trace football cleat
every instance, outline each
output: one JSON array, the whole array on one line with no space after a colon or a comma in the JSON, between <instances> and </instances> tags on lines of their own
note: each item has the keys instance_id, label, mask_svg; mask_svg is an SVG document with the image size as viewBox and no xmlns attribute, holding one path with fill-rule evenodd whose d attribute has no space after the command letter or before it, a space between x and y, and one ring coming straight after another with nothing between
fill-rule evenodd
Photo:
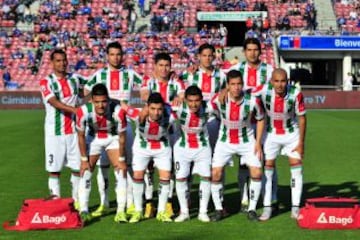
<instances>
[{"instance_id":1,"label":"football cleat","mask_svg":"<svg viewBox=\"0 0 360 240\"><path fill-rule=\"evenodd\" d=\"M155 208L153 204L154 203L149 202L147 204L146 202L145 209L144 218L146 219L153 218L155 215Z\"/></svg>"},{"instance_id":2,"label":"football cleat","mask_svg":"<svg viewBox=\"0 0 360 240\"><path fill-rule=\"evenodd\" d=\"M165 212L161 212L157 213L156 219L161 222L172 222L172 219L168 216L166 212L164 211Z\"/></svg>"},{"instance_id":3,"label":"football cleat","mask_svg":"<svg viewBox=\"0 0 360 240\"><path fill-rule=\"evenodd\" d=\"M299 215L299 211L300 211L299 207L295 206L294 205L291 209L291 218L296 219L298 219Z\"/></svg>"},{"instance_id":4,"label":"football cleat","mask_svg":"<svg viewBox=\"0 0 360 240\"><path fill-rule=\"evenodd\" d=\"M210 222L211 221L208 215L206 214L208 213L199 213L198 218L199 221L204 222Z\"/></svg>"},{"instance_id":5,"label":"football cleat","mask_svg":"<svg viewBox=\"0 0 360 240\"><path fill-rule=\"evenodd\" d=\"M167 214L169 217L173 217L174 215L174 213L173 209L172 204L171 202L167 202L166 205L166 210L165 210Z\"/></svg>"},{"instance_id":6,"label":"football cleat","mask_svg":"<svg viewBox=\"0 0 360 240\"><path fill-rule=\"evenodd\" d=\"M183 222L189 220L190 220L190 218L189 214L181 213L180 213L178 217L175 218L174 222Z\"/></svg>"},{"instance_id":7,"label":"football cleat","mask_svg":"<svg viewBox=\"0 0 360 240\"><path fill-rule=\"evenodd\" d=\"M135 211L132 215L129 221L129 223L136 223L140 221L141 221L142 217L142 213L139 211L140 212Z\"/></svg>"},{"instance_id":8,"label":"football cleat","mask_svg":"<svg viewBox=\"0 0 360 240\"><path fill-rule=\"evenodd\" d=\"M256 212L254 210L250 210L250 212L249 210L247 216L248 220L253 221L259 221L259 219Z\"/></svg>"},{"instance_id":9,"label":"football cleat","mask_svg":"<svg viewBox=\"0 0 360 240\"><path fill-rule=\"evenodd\" d=\"M104 206L105 205L100 205L96 210L91 213L91 216L94 217L100 217L108 213L109 211L108 207Z\"/></svg>"},{"instance_id":10,"label":"football cleat","mask_svg":"<svg viewBox=\"0 0 360 240\"><path fill-rule=\"evenodd\" d=\"M270 219L272 214L272 207L264 207L263 210L263 212L259 218L260 221L266 221Z\"/></svg>"},{"instance_id":11,"label":"football cleat","mask_svg":"<svg viewBox=\"0 0 360 240\"><path fill-rule=\"evenodd\" d=\"M211 221L216 222L221 220L229 216L229 215L224 209L222 210L217 210L216 209L215 214L211 219Z\"/></svg>"},{"instance_id":12,"label":"football cleat","mask_svg":"<svg viewBox=\"0 0 360 240\"><path fill-rule=\"evenodd\" d=\"M132 216L136 211L135 206L136 205L132 204L127 208L126 213L128 217Z\"/></svg>"},{"instance_id":13,"label":"football cleat","mask_svg":"<svg viewBox=\"0 0 360 240\"><path fill-rule=\"evenodd\" d=\"M87 212L81 212L80 216L83 223L85 224L91 221L92 219L91 214L90 214Z\"/></svg>"},{"instance_id":14,"label":"football cleat","mask_svg":"<svg viewBox=\"0 0 360 240\"><path fill-rule=\"evenodd\" d=\"M124 223L128 222L126 213L124 212L119 212L115 215L114 220L115 222L120 223Z\"/></svg>"}]
</instances>

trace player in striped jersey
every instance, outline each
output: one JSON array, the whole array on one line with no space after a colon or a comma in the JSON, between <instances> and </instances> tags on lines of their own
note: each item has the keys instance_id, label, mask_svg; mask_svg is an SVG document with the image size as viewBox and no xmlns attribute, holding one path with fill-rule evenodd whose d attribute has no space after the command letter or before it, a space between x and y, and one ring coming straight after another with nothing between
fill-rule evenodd
<instances>
[{"instance_id":1,"label":"player in striped jersey","mask_svg":"<svg viewBox=\"0 0 360 240\"><path fill-rule=\"evenodd\" d=\"M176 175L176 190L180 206L180 214L175 220L175 222L182 222L190 219L188 202L189 200L189 189L187 181L191 170L191 164L193 164L192 174L196 173L200 175L199 197L200 203L198 219L203 222L209 222L210 220L207 214L208 206L210 195L211 158L211 149L209 144L207 128L206 126L211 110L203 99L201 90L196 86L189 86L185 92L185 101L179 108L176 114L181 126L181 136L177 141L174 147L174 159Z\"/></svg>"},{"instance_id":2,"label":"player in striped jersey","mask_svg":"<svg viewBox=\"0 0 360 240\"><path fill-rule=\"evenodd\" d=\"M273 69L274 68L270 65L260 61L261 50L261 46L260 41L256 38L247 38L244 43L244 54L246 61L241 62L231 67L231 69L237 70L241 72L244 83L244 90L249 91L259 86L269 82ZM247 212L248 204L248 187L249 171L246 166L240 165L238 175L238 180L240 192L241 200L241 212ZM277 174L274 179L274 189L273 200L275 204L277 197ZM255 127L256 120L253 120L253 126Z\"/></svg>"},{"instance_id":3,"label":"player in striped jersey","mask_svg":"<svg viewBox=\"0 0 360 240\"><path fill-rule=\"evenodd\" d=\"M122 66L122 58L123 54L122 47L119 42L112 42L107 45L106 49L108 66L98 70L89 80L85 86L85 96L88 95L94 85L98 83L103 83L107 87L110 98L113 101L120 102L121 105L126 105L129 103L132 89L141 87L142 77L133 70L124 68ZM97 175L97 179L100 198L100 206L91 214L94 216L101 216L107 212L109 205L108 195L109 169L110 164L104 153L97 164L100 165ZM133 138L131 124L127 124L127 144L126 149L130 149L126 153L126 161L131 162L131 149Z\"/></svg>"},{"instance_id":4,"label":"player in striped jersey","mask_svg":"<svg viewBox=\"0 0 360 240\"><path fill-rule=\"evenodd\" d=\"M170 76L171 66L171 56L167 53L158 53L155 57L155 61L154 72L152 77L145 77L143 82L140 94L143 101L147 101L149 94L153 92L159 92L163 98L164 102L176 108L184 99L184 95L185 87L182 81L175 79ZM174 182L171 178L170 185L170 189L166 209L169 215L173 216L172 198L174 190ZM146 191L146 200L147 200L145 212L145 218L147 218L149 214L148 213L152 211L153 207L151 200L151 192ZM172 147L179 136L179 130L175 124L171 129L170 141ZM147 171L145 179L147 180L146 183L148 184L151 173Z\"/></svg>"},{"instance_id":5,"label":"player in striped jersey","mask_svg":"<svg viewBox=\"0 0 360 240\"><path fill-rule=\"evenodd\" d=\"M80 155L77 143L77 137L75 129L75 121L76 105L79 96L80 82L79 77L74 74L67 73L67 59L66 54L63 50L57 49L51 53L50 58L54 72L40 81L40 86L46 113L44 129L45 129L45 151L46 169L49 173L48 185L51 194L60 196L60 173L64 165L70 168L72 172L71 178L72 190L72 196L77 205L78 199L78 189L79 177Z\"/></svg>"},{"instance_id":6,"label":"player in striped jersey","mask_svg":"<svg viewBox=\"0 0 360 240\"><path fill-rule=\"evenodd\" d=\"M155 57L155 63L153 77L145 76L142 84L140 93L141 95L141 99L146 102L149 96L153 92L159 92L163 98L166 104L169 104L173 106L177 106L183 101L184 97L185 86L182 81L175 79L170 77L171 65L171 56L167 53L158 53Z\"/></svg>"},{"instance_id":7,"label":"player in striped jersey","mask_svg":"<svg viewBox=\"0 0 360 240\"><path fill-rule=\"evenodd\" d=\"M240 72L232 69L227 76L228 100L223 104L220 103L217 95L211 100L211 104L214 109L219 112L221 119L221 124L218 139L215 148L212 165L212 179L211 190L216 212L213 220L217 221L227 216L223 210L222 201L223 185L222 178L224 167L232 158L233 154L241 156L241 164L245 164L249 167L251 179L249 187L250 191L250 197L248 213L248 220L257 221L256 207L261 188L261 182L262 168L261 161L262 153L261 140L264 126L263 111L260 101L249 93L243 91L243 83ZM257 121L256 136L256 141L254 137L254 132L251 125L251 117L253 113Z\"/></svg>"},{"instance_id":8,"label":"player in striped jersey","mask_svg":"<svg viewBox=\"0 0 360 240\"><path fill-rule=\"evenodd\" d=\"M303 184L302 165L302 160L304 152L304 146L306 127L306 112L302 93L294 86L288 84L287 74L285 70L280 68L274 70L270 83L258 88L255 92L261 99L265 108L267 116L267 134L264 145L265 160L265 178L266 176L264 203L264 211L259 220L267 220L271 217L272 211L271 207L272 183L273 172L275 164L275 160L281 149L281 154L288 156L291 170L291 185L292 205L291 218L297 218L298 216Z\"/></svg>"},{"instance_id":9,"label":"player in striped jersey","mask_svg":"<svg viewBox=\"0 0 360 240\"><path fill-rule=\"evenodd\" d=\"M133 158L132 167L134 172L133 181L133 192L136 211L132 216L129 223L134 223L138 222L142 219L144 184L144 173L151 159L154 161L154 165L159 170L159 182L158 210L156 218L160 221L165 222L172 222L171 218L166 214L165 209L170 186L169 187L172 163L171 159L172 151L170 146L168 133L169 127L173 124L176 119L176 117L169 106L165 105L164 101L160 93L155 92L150 94L146 105L141 112L133 108L127 108L127 115L135 121L136 125L136 133L132 150L133 150Z\"/></svg>"},{"instance_id":10,"label":"player in striped jersey","mask_svg":"<svg viewBox=\"0 0 360 240\"><path fill-rule=\"evenodd\" d=\"M193 72L189 71L185 72L182 76L185 82L187 82L189 86L193 85L197 86L201 89L203 96L204 101L208 102L217 93L226 86L226 74L222 70L217 68L213 65L215 49L214 46L207 43L200 45L198 50L199 68ZM209 136L211 149L213 150L217 139L220 121L214 118L210 118L210 120L207 127L208 127Z\"/></svg>"},{"instance_id":11,"label":"player in striped jersey","mask_svg":"<svg viewBox=\"0 0 360 240\"><path fill-rule=\"evenodd\" d=\"M81 155L81 166L80 170L81 174L79 189L80 210L82 219L86 222L90 221L91 217L88 211L88 205L91 188L91 181L92 173L99 158L101 153L105 150L108 158L112 164L115 170L116 186L115 190L117 202L117 212L115 218L115 222L127 222L125 211L126 199L126 174L125 149L126 136L125 132L126 126L126 122L125 111L121 109L120 105L115 105L115 102L110 102L106 86L102 84L98 84L93 87L91 94L91 102L87 103L78 109L76 115L76 125L78 133L79 143L79 147ZM88 133L92 138L87 147L85 137L85 128L88 127Z\"/></svg>"}]
</instances>

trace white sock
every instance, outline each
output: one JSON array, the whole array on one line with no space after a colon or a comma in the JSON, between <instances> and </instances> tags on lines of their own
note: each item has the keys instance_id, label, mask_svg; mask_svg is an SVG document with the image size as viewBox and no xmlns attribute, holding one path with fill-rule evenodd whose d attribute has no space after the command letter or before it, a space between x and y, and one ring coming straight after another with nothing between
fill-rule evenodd
<instances>
[{"instance_id":1,"label":"white sock","mask_svg":"<svg viewBox=\"0 0 360 240\"><path fill-rule=\"evenodd\" d=\"M148 171L146 171L144 176L145 188L145 199L148 200L152 200L153 198L153 173Z\"/></svg>"},{"instance_id":2,"label":"white sock","mask_svg":"<svg viewBox=\"0 0 360 240\"><path fill-rule=\"evenodd\" d=\"M133 187L133 180L129 171L127 174L127 202L126 200L127 208L128 208L132 205L134 204Z\"/></svg>"},{"instance_id":3,"label":"white sock","mask_svg":"<svg viewBox=\"0 0 360 240\"><path fill-rule=\"evenodd\" d=\"M105 205L103 206L109 207L109 201L108 197L109 193L109 168L107 167L98 167L97 176L97 182L100 199L100 205Z\"/></svg>"},{"instance_id":4,"label":"white sock","mask_svg":"<svg viewBox=\"0 0 360 240\"><path fill-rule=\"evenodd\" d=\"M159 186L158 197L158 212L164 212L168 197L170 188L170 182L165 180L160 180Z\"/></svg>"},{"instance_id":5,"label":"white sock","mask_svg":"<svg viewBox=\"0 0 360 240\"><path fill-rule=\"evenodd\" d=\"M249 199L248 194L248 185L249 173L249 169L241 168L241 166L239 166L238 177L238 181L240 192L241 202L243 203L247 203Z\"/></svg>"},{"instance_id":6,"label":"white sock","mask_svg":"<svg viewBox=\"0 0 360 240\"><path fill-rule=\"evenodd\" d=\"M222 210L223 208L222 204L223 194L223 183L221 182L212 182L211 185L211 192L214 205L216 210Z\"/></svg>"},{"instance_id":7,"label":"white sock","mask_svg":"<svg viewBox=\"0 0 360 240\"><path fill-rule=\"evenodd\" d=\"M79 196L80 212L88 212L88 206L89 198L91 190L91 181L92 173L88 170L86 170L83 175L80 179L79 184Z\"/></svg>"},{"instance_id":8,"label":"white sock","mask_svg":"<svg viewBox=\"0 0 360 240\"><path fill-rule=\"evenodd\" d=\"M185 214L189 214L188 199L189 192L188 187L187 181L181 181L177 180L176 183L176 189L177 197L179 202L180 208L181 213Z\"/></svg>"},{"instance_id":9,"label":"white sock","mask_svg":"<svg viewBox=\"0 0 360 240\"><path fill-rule=\"evenodd\" d=\"M254 210L255 212L257 204L259 197L261 189L261 179L255 179L251 178L250 183L249 189L250 191L250 197L249 206L248 210L250 211Z\"/></svg>"},{"instance_id":10,"label":"white sock","mask_svg":"<svg viewBox=\"0 0 360 240\"><path fill-rule=\"evenodd\" d=\"M79 201L79 196L78 191L79 193L79 187L80 177L77 175L71 174L70 183L71 181L72 193L72 197L76 203L77 202Z\"/></svg>"},{"instance_id":11,"label":"white sock","mask_svg":"<svg viewBox=\"0 0 360 240\"><path fill-rule=\"evenodd\" d=\"M143 199L144 187L144 183L143 179L139 180L135 179L133 179L133 190L134 202L136 211L141 212L142 212L143 208Z\"/></svg>"},{"instance_id":12,"label":"white sock","mask_svg":"<svg viewBox=\"0 0 360 240\"><path fill-rule=\"evenodd\" d=\"M175 182L171 177L169 184L169 189L168 198L171 199L172 199L174 190Z\"/></svg>"},{"instance_id":13,"label":"white sock","mask_svg":"<svg viewBox=\"0 0 360 240\"><path fill-rule=\"evenodd\" d=\"M203 178L200 182L199 191L199 213L207 213L208 209L208 205L210 197L211 191L211 185L209 181L207 180L203 180Z\"/></svg>"},{"instance_id":14,"label":"white sock","mask_svg":"<svg viewBox=\"0 0 360 240\"><path fill-rule=\"evenodd\" d=\"M51 195L55 195L59 197L60 197L60 181L59 177L51 176L49 176L48 180L48 184L49 190Z\"/></svg>"},{"instance_id":15,"label":"white sock","mask_svg":"<svg viewBox=\"0 0 360 240\"><path fill-rule=\"evenodd\" d=\"M302 166L301 164L299 165L291 166L291 190L292 202L292 206L297 206L297 208L300 204L301 196L302 195L303 181Z\"/></svg>"},{"instance_id":16,"label":"white sock","mask_svg":"<svg viewBox=\"0 0 360 240\"><path fill-rule=\"evenodd\" d=\"M126 175L124 178L124 170L118 170L120 171L115 171L116 185L115 189L117 204L117 213L122 212L126 211L125 210L127 195L127 180Z\"/></svg>"},{"instance_id":17,"label":"white sock","mask_svg":"<svg viewBox=\"0 0 360 240\"><path fill-rule=\"evenodd\" d=\"M271 205L272 187L272 181L274 170L274 168L272 168L265 166L264 172L265 178L265 186L263 202L264 207L270 207Z\"/></svg>"}]
</instances>

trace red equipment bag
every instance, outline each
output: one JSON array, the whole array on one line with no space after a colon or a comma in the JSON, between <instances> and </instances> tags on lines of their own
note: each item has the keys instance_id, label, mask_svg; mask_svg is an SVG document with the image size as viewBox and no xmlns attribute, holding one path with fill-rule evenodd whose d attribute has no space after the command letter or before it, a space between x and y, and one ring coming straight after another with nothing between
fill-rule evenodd
<instances>
[{"instance_id":1,"label":"red equipment bag","mask_svg":"<svg viewBox=\"0 0 360 240\"><path fill-rule=\"evenodd\" d=\"M348 198L322 197L324 198L317 198L307 199L304 207L300 209L299 216L297 220L299 226L303 228L316 229L353 229L360 228L360 221L359 200Z\"/></svg>"},{"instance_id":2,"label":"red equipment bag","mask_svg":"<svg viewBox=\"0 0 360 240\"><path fill-rule=\"evenodd\" d=\"M45 199L32 199L24 200L23 204L17 219L15 225L11 226L9 221L3 223L3 228L7 230L16 230L20 231L33 230L58 229L62 229L81 228L83 225L79 213L75 210L74 206L74 202L72 198L56 198L53 197Z\"/></svg>"}]
</instances>

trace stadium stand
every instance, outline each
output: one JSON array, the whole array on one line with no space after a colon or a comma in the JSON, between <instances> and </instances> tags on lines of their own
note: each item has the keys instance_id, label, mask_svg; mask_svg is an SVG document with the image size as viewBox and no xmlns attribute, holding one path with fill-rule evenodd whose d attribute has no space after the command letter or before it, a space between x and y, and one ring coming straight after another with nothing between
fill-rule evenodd
<instances>
[{"instance_id":1,"label":"stadium stand","mask_svg":"<svg viewBox=\"0 0 360 240\"><path fill-rule=\"evenodd\" d=\"M262 41L262 61L275 65L273 45L273 35L278 20L276 16L288 16L290 28L307 28L307 22L303 17L308 12L314 10L311 1L300 1L300 3L278 3L268 0L213 1L203 0L198 1L182 0L156 1L150 8L150 27L145 31L134 33L129 33L128 25L131 11L135 11L132 1L123 1L123 4L117 4L116 1L106 0L90 1L85 5L82 0L78 5L71 4L71 0L57 1L42 0L36 13L32 13L29 20L34 25L33 31L21 30L17 28L17 22L24 21L25 17L20 18L14 9L25 1L16 1L0 0L1 12L0 53L0 76L4 71L5 67L8 67L13 80L25 84L23 89L37 89L38 85L37 81L47 75L51 70L49 58L50 50L56 47L64 48L68 55L70 69L75 71L84 76L89 76L106 63L104 48L109 41L119 41L124 49L124 65L133 68L140 73L150 75L153 68L153 55L158 51L168 51L173 56L173 68L178 73L182 72L190 63L195 61L196 47L205 42L221 45L221 38L212 38L210 29L207 34L188 32L187 28L196 28L198 24L196 18L197 11L231 11L242 10L246 11L263 10L268 11L268 17L262 21L260 29L254 28L249 29L247 36L256 36ZM8 6L13 14L7 13ZM27 0L26 6L30 5L31 1Z\"/></svg>"}]
</instances>

